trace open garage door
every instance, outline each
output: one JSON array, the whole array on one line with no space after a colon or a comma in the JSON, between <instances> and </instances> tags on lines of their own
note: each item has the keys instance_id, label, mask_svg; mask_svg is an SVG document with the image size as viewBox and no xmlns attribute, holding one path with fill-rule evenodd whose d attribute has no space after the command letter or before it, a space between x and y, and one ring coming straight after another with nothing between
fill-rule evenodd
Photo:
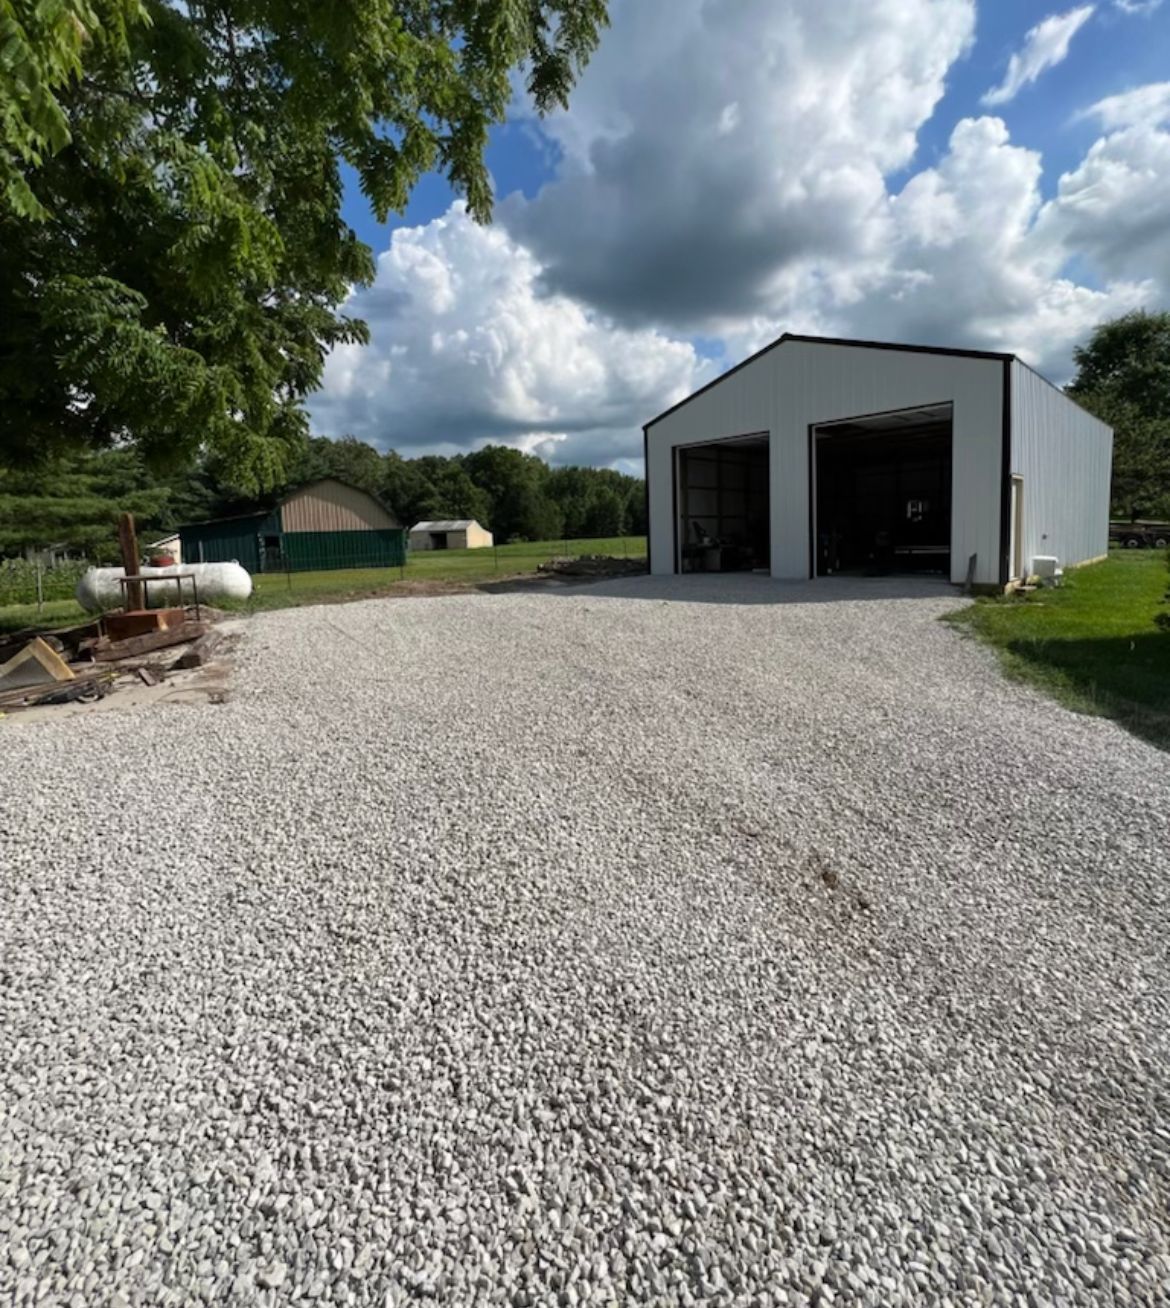
<instances>
[{"instance_id":1,"label":"open garage door","mask_svg":"<svg viewBox=\"0 0 1170 1308\"><path fill-rule=\"evenodd\" d=\"M681 447L677 451L676 496L676 568L683 572L767 571L770 555L769 476L769 437L764 433Z\"/></svg>"},{"instance_id":2,"label":"open garage door","mask_svg":"<svg viewBox=\"0 0 1170 1308\"><path fill-rule=\"evenodd\" d=\"M810 473L812 477L812 575L886 575L919 571L950 576L952 496L952 405L942 404L818 425L811 430Z\"/></svg>"}]
</instances>

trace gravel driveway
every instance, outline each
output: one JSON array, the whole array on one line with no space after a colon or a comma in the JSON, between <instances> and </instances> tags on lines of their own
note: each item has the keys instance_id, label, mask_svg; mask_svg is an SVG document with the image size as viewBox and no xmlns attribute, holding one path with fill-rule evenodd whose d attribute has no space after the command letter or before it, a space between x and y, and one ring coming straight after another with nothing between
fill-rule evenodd
<instances>
[{"instance_id":1,"label":"gravel driveway","mask_svg":"<svg viewBox=\"0 0 1170 1308\"><path fill-rule=\"evenodd\" d=\"M936 620L956 599L934 587L699 577L614 583L557 592L356 603L267 614L251 622L227 705L156 707L0 730L0 1301L101 1305L217 1303L803 1305L1153 1304L1170 1302L1170 756L1002 680L989 654Z\"/></svg>"}]
</instances>

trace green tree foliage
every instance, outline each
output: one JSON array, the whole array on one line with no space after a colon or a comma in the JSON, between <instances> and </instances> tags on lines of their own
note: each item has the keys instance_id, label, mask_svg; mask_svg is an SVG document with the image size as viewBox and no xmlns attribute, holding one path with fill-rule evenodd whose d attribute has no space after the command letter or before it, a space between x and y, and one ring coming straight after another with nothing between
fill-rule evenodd
<instances>
[{"instance_id":1,"label":"green tree foliage","mask_svg":"<svg viewBox=\"0 0 1170 1308\"><path fill-rule=\"evenodd\" d=\"M98 559L113 558L117 552L116 526L120 512L131 511L145 525L161 525L170 493L167 487L151 481L136 450L118 449L90 456L62 456L35 469L0 469L0 555L13 555L27 548L60 544Z\"/></svg>"},{"instance_id":2,"label":"green tree foliage","mask_svg":"<svg viewBox=\"0 0 1170 1308\"><path fill-rule=\"evenodd\" d=\"M29 184L27 174L71 141L67 112L58 97L81 74L83 50L99 41L122 57L128 55L127 29L145 19L145 9L135 0L0 0L0 133L0 205L24 218L46 219L49 215Z\"/></svg>"},{"instance_id":3,"label":"green tree foliage","mask_svg":"<svg viewBox=\"0 0 1170 1308\"><path fill-rule=\"evenodd\" d=\"M1077 375L1066 390L1080 403L1115 428L1112 493L1113 511L1123 517L1170 516L1170 313L1135 312L1097 327L1088 343L1075 351Z\"/></svg>"},{"instance_id":4,"label":"green tree foliage","mask_svg":"<svg viewBox=\"0 0 1170 1308\"><path fill-rule=\"evenodd\" d=\"M385 488L385 460L372 446L351 436L346 436L336 440L320 437L311 438L302 452L298 453L291 466L288 479L290 485L297 485L324 477L332 477L379 496Z\"/></svg>"},{"instance_id":5,"label":"green tree foliage","mask_svg":"<svg viewBox=\"0 0 1170 1308\"><path fill-rule=\"evenodd\" d=\"M402 209L422 172L444 172L480 221L490 214L491 190L483 158L489 127L502 119L512 92L511 74L522 66L539 109L563 103L606 18L604 0L353 0L345 5L291 0L0 0L0 376L0 454L8 464L40 462L64 450L134 443L152 466L179 466L206 449L222 478L250 494L288 482L307 431L302 399L319 384L325 355L335 344L366 340L365 326L338 311L354 286L372 279L372 255L340 218L342 161L354 170L378 220Z\"/></svg>"},{"instance_id":6,"label":"green tree foliage","mask_svg":"<svg viewBox=\"0 0 1170 1308\"><path fill-rule=\"evenodd\" d=\"M504 540L551 539L561 534L563 514L547 492L549 471L547 465L537 457L511 447L489 445L463 457L463 465L472 480L488 494L491 510L491 528Z\"/></svg>"}]
</instances>

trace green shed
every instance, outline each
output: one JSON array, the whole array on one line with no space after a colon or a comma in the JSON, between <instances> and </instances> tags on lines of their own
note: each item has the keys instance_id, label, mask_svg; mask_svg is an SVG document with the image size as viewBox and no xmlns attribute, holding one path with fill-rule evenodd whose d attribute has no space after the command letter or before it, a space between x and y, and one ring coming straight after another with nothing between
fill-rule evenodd
<instances>
[{"instance_id":1,"label":"green shed","mask_svg":"<svg viewBox=\"0 0 1170 1308\"><path fill-rule=\"evenodd\" d=\"M398 520L371 494L332 477L308 483L286 494L274 507L237 516L180 526L179 533L184 563L237 561L251 573L401 566L405 562L406 534Z\"/></svg>"}]
</instances>

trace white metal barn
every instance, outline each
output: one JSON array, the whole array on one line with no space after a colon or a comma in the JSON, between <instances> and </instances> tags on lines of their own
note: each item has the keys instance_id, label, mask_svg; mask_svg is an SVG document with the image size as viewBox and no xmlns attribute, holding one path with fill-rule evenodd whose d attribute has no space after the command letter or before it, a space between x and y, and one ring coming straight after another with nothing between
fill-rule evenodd
<instances>
[{"instance_id":1,"label":"white metal barn","mask_svg":"<svg viewBox=\"0 0 1170 1308\"><path fill-rule=\"evenodd\" d=\"M999 588L1030 573L1036 556L1054 556L1066 567L1107 553L1112 431L1012 354L786 335L645 425L644 430L651 572L762 570L779 579L928 570L958 581Z\"/></svg>"},{"instance_id":2,"label":"white metal barn","mask_svg":"<svg viewBox=\"0 0 1170 1308\"><path fill-rule=\"evenodd\" d=\"M493 534L474 520L433 520L416 523L409 532L409 545L412 550L469 549L493 546Z\"/></svg>"}]
</instances>

